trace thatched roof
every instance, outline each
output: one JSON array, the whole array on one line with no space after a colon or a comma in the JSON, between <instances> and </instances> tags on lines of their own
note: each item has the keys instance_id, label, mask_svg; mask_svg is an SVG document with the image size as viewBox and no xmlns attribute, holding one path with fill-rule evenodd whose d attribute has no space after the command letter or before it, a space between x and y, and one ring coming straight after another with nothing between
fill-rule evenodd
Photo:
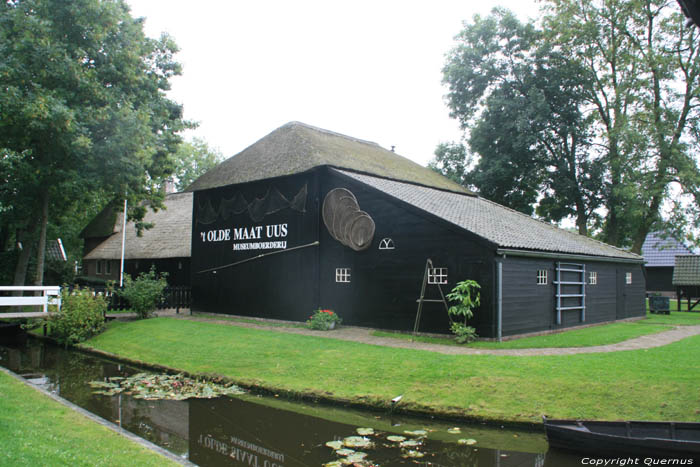
<instances>
[{"instance_id":1,"label":"thatched roof","mask_svg":"<svg viewBox=\"0 0 700 467\"><path fill-rule=\"evenodd\" d=\"M440 189L464 193L470 193L466 189L443 176L372 142L365 141L318 128L298 122L290 122L272 132L238 154L228 159L200 177L188 187L186 191L194 191L300 173L318 166L330 166L362 172Z\"/></svg>"},{"instance_id":2,"label":"thatched roof","mask_svg":"<svg viewBox=\"0 0 700 467\"><path fill-rule=\"evenodd\" d=\"M141 238L137 234L137 230L133 221L126 224L125 259L148 259L190 257L191 253L192 213L193 194L185 192L165 195L164 208L156 212L149 210L144 218L144 222L154 224L153 228L143 231ZM116 213L115 221L110 229L113 233L104 241L87 254L84 259L88 260L101 259L120 259L122 241L121 228L123 220L123 213Z\"/></svg>"},{"instance_id":3,"label":"thatched roof","mask_svg":"<svg viewBox=\"0 0 700 467\"><path fill-rule=\"evenodd\" d=\"M642 257L627 251L557 227L548 223L540 221L514 210L479 197L444 191L346 171L337 171L349 177L374 188L390 196L414 206L464 229L502 248L514 249L526 251L560 253L625 259L641 262Z\"/></svg>"}]
</instances>

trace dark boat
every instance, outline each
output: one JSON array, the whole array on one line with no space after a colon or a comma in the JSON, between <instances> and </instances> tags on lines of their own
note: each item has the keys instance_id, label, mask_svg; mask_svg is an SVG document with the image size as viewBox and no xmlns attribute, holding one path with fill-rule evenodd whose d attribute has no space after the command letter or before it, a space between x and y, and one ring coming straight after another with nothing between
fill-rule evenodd
<instances>
[{"instance_id":1,"label":"dark boat","mask_svg":"<svg viewBox=\"0 0 700 467\"><path fill-rule=\"evenodd\" d=\"M549 420L543 417L545 431L550 447L585 454L616 456L644 456L700 460L700 423L688 422L604 421Z\"/></svg>"}]
</instances>

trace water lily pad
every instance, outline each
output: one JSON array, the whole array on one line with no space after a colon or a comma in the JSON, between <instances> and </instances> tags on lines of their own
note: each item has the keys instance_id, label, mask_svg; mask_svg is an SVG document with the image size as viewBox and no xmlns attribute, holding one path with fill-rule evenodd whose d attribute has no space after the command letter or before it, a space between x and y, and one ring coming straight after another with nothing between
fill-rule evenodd
<instances>
[{"instance_id":1,"label":"water lily pad","mask_svg":"<svg viewBox=\"0 0 700 467\"><path fill-rule=\"evenodd\" d=\"M473 445L477 443L478 442L474 439L459 439L458 442L458 444L469 445Z\"/></svg>"},{"instance_id":2,"label":"water lily pad","mask_svg":"<svg viewBox=\"0 0 700 467\"><path fill-rule=\"evenodd\" d=\"M391 436L387 436L387 440L391 441L392 442L401 442L406 440L406 437L397 435L389 435Z\"/></svg>"},{"instance_id":3,"label":"water lily pad","mask_svg":"<svg viewBox=\"0 0 700 467\"><path fill-rule=\"evenodd\" d=\"M357 436L351 436L344 439L343 442L344 446L352 448L367 448L371 446L372 442L368 439L363 437Z\"/></svg>"},{"instance_id":4,"label":"water lily pad","mask_svg":"<svg viewBox=\"0 0 700 467\"><path fill-rule=\"evenodd\" d=\"M355 453L355 451L351 449L346 448L336 449L336 454L340 455L341 456L348 456L354 453Z\"/></svg>"},{"instance_id":5,"label":"water lily pad","mask_svg":"<svg viewBox=\"0 0 700 467\"><path fill-rule=\"evenodd\" d=\"M448 428L447 432L451 434L457 434L461 433L461 429L458 427Z\"/></svg>"},{"instance_id":6,"label":"water lily pad","mask_svg":"<svg viewBox=\"0 0 700 467\"><path fill-rule=\"evenodd\" d=\"M325 443L326 446L331 448L337 451L343 447L343 442L341 441L329 441Z\"/></svg>"},{"instance_id":7,"label":"water lily pad","mask_svg":"<svg viewBox=\"0 0 700 467\"><path fill-rule=\"evenodd\" d=\"M373 428L357 428L357 430L356 430L358 434L363 436L372 435L374 434L374 432Z\"/></svg>"},{"instance_id":8,"label":"water lily pad","mask_svg":"<svg viewBox=\"0 0 700 467\"><path fill-rule=\"evenodd\" d=\"M358 462L362 462L367 456L367 454L363 452L353 452L355 453L349 455L346 459L354 463Z\"/></svg>"},{"instance_id":9,"label":"water lily pad","mask_svg":"<svg viewBox=\"0 0 700 467\"><path fill-rule=\"evenodd\" d=\"M405 430L404 433L415 436L425 436L427 435L427 431L425 430L415 430L413 431Z\"/></svg>"},{"instance_id":10,"label":"water lily pad","mask_svg":"<svg viewBox=\"0 0 700 467\"><path fill-rule=\"evenodd\" d=\"M424 457L425 454L422 452L414 450L408 450L403 453L403 457L414 458L420 458Z\"/></svg>"},{"instance_id":11,"label":"water lily pad","mask_svg":"<svg viewBox=\"0 0 700 467\"><path fill-rule=\"evenodd\" d=\"M340 467L344 464L340 461L334 461L324 464L323 463L323 467Z\"/></svg>"},{"instance_id":12,"label":"water lily pad","mask_svg":"<svg viewBox=\"0 0 700 467\"><path fill-rule=\"evenodd\" d=\"M227 395L240 394L245 391L234 385L223 385L208 381L202 381L179 375L139 373L128 378L120 377L113 377L106 381L94 381L89 383L91 387L105 391L111 391L115 394L122 392L132 394L134 398L150 400L168 399L173 400L182 400L190 398L212 398Z\"/></svg>"},{"instance_id":13,"label":"water lily pad","mask_svg":"<svg viewBox=\"0 0 700 467\"><path fill-rule=\"evenodd\" d=\"M402 441L400 444L401 447L414 447L419 446L422 444L420 440L412 439L407 439L409 440Z\"/></svg>"}]
</instances>

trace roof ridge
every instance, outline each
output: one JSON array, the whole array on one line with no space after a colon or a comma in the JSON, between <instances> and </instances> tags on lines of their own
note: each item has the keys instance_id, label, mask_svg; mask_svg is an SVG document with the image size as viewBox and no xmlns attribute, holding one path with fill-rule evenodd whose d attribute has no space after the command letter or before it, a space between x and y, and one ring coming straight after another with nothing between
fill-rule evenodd
<instances>
[{"instance_id":1,"label":"roof ridge","mask_svg":"<svg viewBox=\"0 0 700 467\"><path fill-rule=\"evenodd\" d=\"M375 142L354 137L322 128L304 123L299 121L290 121L277 129L281 129L286 127L301 126L305 128L310 129L322 133L328 134L328 135L341 137L352 141L360 143L375 146L387 150Z\"/></svg>"},{"instance_id":2,"label":"roof ridge","mask_svg":"<svg viewBox=\"0 0 700 467\"><path fill-rule=\"evenodd\" d=\"M392 181L421 187L431 189L438 191L478 198L478 195L470 191L457 191L433 186L391 177L379 175L373 173L345 167L332 165L333 164L324 164L320 166L325 166L342 173L346 171L374 178ZM466 190L469 190L465 187Z\"/></svg>"}]
</instances>

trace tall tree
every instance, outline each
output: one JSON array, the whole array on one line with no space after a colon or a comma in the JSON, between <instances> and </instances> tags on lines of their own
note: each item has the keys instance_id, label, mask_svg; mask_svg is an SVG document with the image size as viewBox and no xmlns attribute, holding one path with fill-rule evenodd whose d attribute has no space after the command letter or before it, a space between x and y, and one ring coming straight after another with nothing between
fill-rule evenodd
<instances>
[{"instance_id":1,"label":"tall tree","mask_svg":"<svg viewBox=\"0 0 700 467\"><path fill-rule=\"evenodd\" d=\"M172 155L180 142L179 131L188 126L182 119L182 107L165 97L170 78L180 73L179 64L172 59L178 48L167 35L155 40L144 36L141 20L132 18L124 0L9 0L0 4L0 57L0 142L2 158L0 177L8 185L0 193L0 231L14 230L16 238L26 238L37 242L37 271L35 282L42 283L46 233L51 213L68 211L89 193L103 192L108 196L127 196L134 201L148 198L158 203L160 180L174 170ZM145 213L139 202L132 202L136 208L129 214L137 218ZM19 262L15 282L24 282Z\"/></svg>"},{"instance_id":2,"label":"tall tree","mask_svg":"<svg viewBox=\"0 0 700 467\"><path fill-rule=\"evenodd\" d=\"M223 157L220 151L212 148L203 139L195 138L191 141L183 141L179 146L175 156L175 167L173 175L175 178L178 191L184 190L201 175L212 169L222 161Z\"/></svg>"},{"instance_id":3,"label":"tall tree","mask_svg":"<svg viewBox=\"0 0 700 467\"><path fill-rule=\"evenodd\" d=\"M698 167L691 150L698 145L698 105L700 97L700 67L698 33L695 27L687 27L676 2L661 0L601 0L589 1L551 0L543 23L550 34L547 39L568 56L579 60L590 80L589 102L597 123L597 135L605 147L606 178L605 191L607 212L603 228L604 239L613 244L632 247L632 251L639 252L647 234L661 219L661 213L673 184L680 192L693 195L696 206L698 199Z\"/></svg>"},{"instance_id":4,"label":"tall tree","mask_svg":"<svg viewBox=\"0 0 700 467\"><path fill-rule=\"evenodd\" d=\"M582 77L579 65L561 54L544 40L544 35L532 23L523 24L510 12L497 8L486 19L476 16L457 38L458 45L450 52L444 71L444 81L449 87L448 102L452 117L457 118L469 135L468 140L472 155L468 156L470 168L463 181L476 187L485 197L531 215L538 200L537 214L549 220L558 221L567 216L575 217L579 232L586 235L590 219L601 202L598 188L602 172L591 141L590 122L580 108L587 83Z\"/></svg>"}]
</instances>

